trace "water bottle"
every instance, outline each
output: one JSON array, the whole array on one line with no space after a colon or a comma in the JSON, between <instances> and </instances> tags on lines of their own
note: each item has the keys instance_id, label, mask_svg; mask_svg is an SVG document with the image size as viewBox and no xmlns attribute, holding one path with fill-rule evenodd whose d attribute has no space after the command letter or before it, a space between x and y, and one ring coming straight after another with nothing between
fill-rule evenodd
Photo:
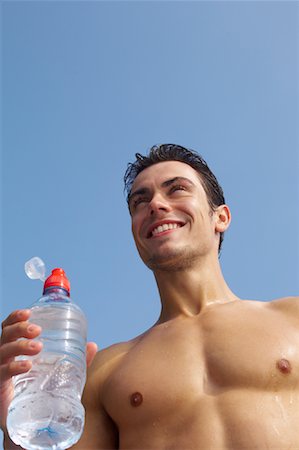
<instances>
[{"instance_id":1,"label":"water bottle","mask_svg":"<svg viewBox=\"0 0 299 450\"><path fill-rule=\"evenodd\" d=\"M11 439L17 444L28 450L35 449L42 449L57 450L69 448L79 440L83 430L85 412L81 402L81 397L86 378L86 359L85 355L86 335L86 319L81 309L70 300L70 283L62 269L56 268L46 280L44 286L43 296L30 306L31 312L29 321L42 327L41 335L35 338L43 343L42 351L38 355L30 357L26 356L19 357L19 359L32 359L32 367L29 372L14 377L14 397L8 409L7 428Z\"/></svg>"}]
</instances>

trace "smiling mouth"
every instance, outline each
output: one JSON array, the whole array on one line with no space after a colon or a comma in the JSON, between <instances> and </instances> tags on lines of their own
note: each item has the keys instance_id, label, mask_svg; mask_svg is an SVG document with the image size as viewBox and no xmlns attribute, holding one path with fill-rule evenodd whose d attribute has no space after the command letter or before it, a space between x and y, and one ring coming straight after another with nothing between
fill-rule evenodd
<instances>
[{"instance_id":1,"label":"smiling mouth","mask_svg":"<svg viewBox=\"0 0 299 450\"><path fill-rule=\"evenodd\" d=\"M148 237L149 238L156 236L166 231L167 231L179 228L183 226L183 224L177 223L167 223L160 225L155 228L151 231L149 232Z\"/></svg>"}]
</instances>

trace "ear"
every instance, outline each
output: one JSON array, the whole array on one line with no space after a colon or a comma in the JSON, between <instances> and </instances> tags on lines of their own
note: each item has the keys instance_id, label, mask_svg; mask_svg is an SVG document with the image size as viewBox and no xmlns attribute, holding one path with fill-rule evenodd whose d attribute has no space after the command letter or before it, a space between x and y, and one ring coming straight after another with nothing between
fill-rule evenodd
<instances>
[{"instance_id":1,"label":"ear","mask_svg":"<svg viewBox=\"0 0 299 450\"><path fill-rule=\"evenodd\" d=\"M228 206L224 204L225 205L220 205L215 212L215 231L220 232L225 232L228 228L230 224L231 220L231 215L230 210Z\"/></svg>"}]
</instances>

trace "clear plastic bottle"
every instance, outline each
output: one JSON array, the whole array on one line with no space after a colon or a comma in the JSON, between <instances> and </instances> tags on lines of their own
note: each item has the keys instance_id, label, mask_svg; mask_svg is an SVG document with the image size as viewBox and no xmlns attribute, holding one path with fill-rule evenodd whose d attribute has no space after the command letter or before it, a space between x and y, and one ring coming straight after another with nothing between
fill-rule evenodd
<instances>
[{"instance_id":1,"label":"clear plastic bottle","mask_svg":"<svg viewBox=\"0 0 299 450\"><path fill-rule=\"evenodd\" d=\"M20 357L20 359L31 359L33 364L29 372L14 377L14 397L8 409L7 428L11 439L17 444L28 450L35 449L44 449L55 450L68 448L77 442L83 431L85 412L81 402L81 397L86 378L86 358L85 354L86 338L86 319L81 309L70 300L70 284L63 270L56 268L45 282L43 296L30 307L32 312L29 321L42 327L41 335L36 339L43 343L43 349L39 354L33 357Z\"/></svg>"}]
</instances>

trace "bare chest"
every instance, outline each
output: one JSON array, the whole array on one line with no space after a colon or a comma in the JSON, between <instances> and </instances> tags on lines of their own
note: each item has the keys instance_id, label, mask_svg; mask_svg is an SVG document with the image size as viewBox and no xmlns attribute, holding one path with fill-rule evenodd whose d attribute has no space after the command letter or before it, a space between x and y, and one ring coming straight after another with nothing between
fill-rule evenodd
<instances>
[{"instance_id":1,"label":"bare chest","mask_svg":"<svg viewBox=\"0 0 299 450\"><path fill-rule=\"evenodd\" d=\"M170 416L179 411L187 416L192 408L200 403L204 404L211 398L209 407L213 408L213 397L231 389L271 391L278 391L288 389L298 389L299 381L299 332L286 321L265 315L262 321L253 313L242 319L238 317L227 319L221 313L208 315L200 321L183 321L157 327L142 338L122 359L117 368L108 379L105 388L104 402L110 415L118 419L139 422L158 415Z\"/></svg>"},{"instance_id":2,"label":"bare chest","mask_svg":"<svg viewBox=\"0 0 299 450\"><path fill-rule=\"evenodd\" d=\"M297 388L299 380L299 331L287 317L268 311L247 309L246 314L236 314L225 320L220 311L208 317L202 324L204 340L204 355L205 367L210 393L216 393L226 389L237 388L257 389L271 391Z\"/></svg>"}]
</instances>

